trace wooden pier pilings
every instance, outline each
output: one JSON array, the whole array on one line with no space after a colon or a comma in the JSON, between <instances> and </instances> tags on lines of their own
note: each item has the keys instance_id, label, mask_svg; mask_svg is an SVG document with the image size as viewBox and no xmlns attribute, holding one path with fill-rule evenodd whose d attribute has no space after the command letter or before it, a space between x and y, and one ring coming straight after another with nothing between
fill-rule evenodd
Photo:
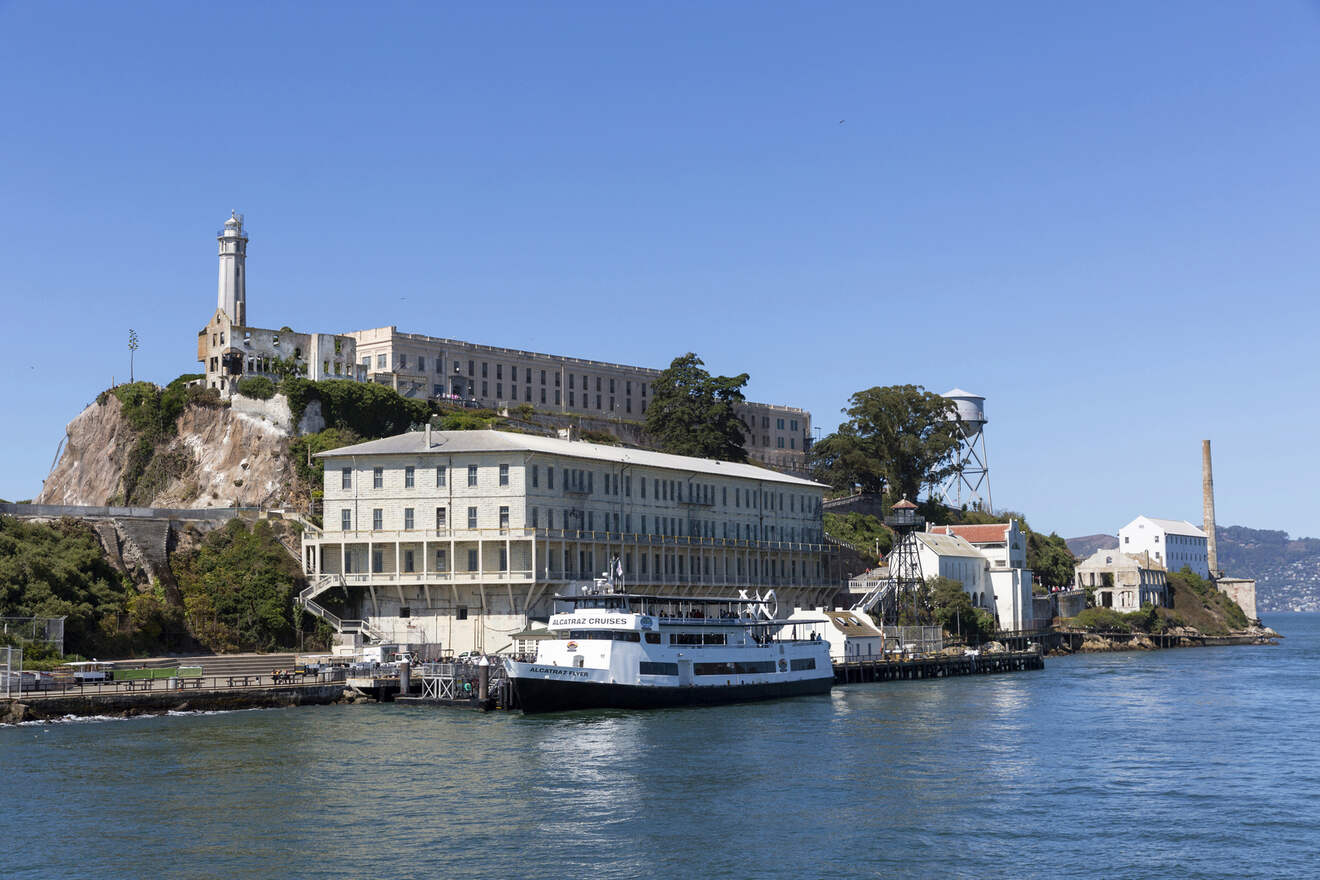
<instances>
[{"instance_id":1,"label":"wooden pier pilings","mask_svg":"<svg viewBox=\"0 0 1320 880\"><path fill-rule=\"evenodd\" d=\"M1030 651L904 659L853 660L834 664L835 684L942 678L956 676L995 674L1044 669L1043 655L1037 651Z\"/></svg>"}]
</instances>

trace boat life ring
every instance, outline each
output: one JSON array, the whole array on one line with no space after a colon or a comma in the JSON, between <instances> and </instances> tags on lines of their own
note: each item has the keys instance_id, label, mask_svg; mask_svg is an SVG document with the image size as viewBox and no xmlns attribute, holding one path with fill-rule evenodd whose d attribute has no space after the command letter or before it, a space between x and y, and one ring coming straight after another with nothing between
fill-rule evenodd
<instances>
[{"instance_id":1,"label":"boat life ring","mask_svg":"<svg viewBox=\"0 0 1320 880\"><path fill-rule=\"evenodd\" d=\"M786 672L788 669L788 663L786 659L780 657L779 664L779 672Z\"/></svg>"},{"instance_id":2,"label":"boat life ring","mask_svg":"<svg viewBox=\"0 0 1320 880\"><path fill-rule=\"evenodd\" d=\"M573 641L569 641L566 646L566 650L569 652L575 652L578 647L577 643Z\"/></svg>"}]
</instances>

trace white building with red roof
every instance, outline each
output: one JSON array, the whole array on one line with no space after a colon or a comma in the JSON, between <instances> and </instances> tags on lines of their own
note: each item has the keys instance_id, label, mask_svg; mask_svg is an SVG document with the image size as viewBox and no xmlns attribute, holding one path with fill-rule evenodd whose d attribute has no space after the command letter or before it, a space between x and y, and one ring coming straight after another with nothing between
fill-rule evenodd
<instances>
[{"instance_id":1,"label":"white building with red roof","mask_svg":"<svg viewBox=\"0 0 1320 880\"><path fill-rule=\"evenodd\" d=\"M1026 536L1015 518L1006 523L944 526L928 526L928 532L921 536L923 572L928 575L937 574L959 580L977 605L992 610L1001 629L1015 631L1030 629L1034 626L1032 595L1033 573L1026 565ZM968 564L973 552L984 565Z\"/></svg>"},{"instance_id":2,"label":"white building with red roof","mask_svg":"<svg viewBox=\"0 0 1320 880\"><path fill-rule=\"evenodd\" d=\"M934 534L953 535L963 539L986 555L990 560L993 568L1026 568L1026 537L1016 519L1010 519L1009 523L937 526L931 526L928 530Z\"/></svg>"}]
</instances>

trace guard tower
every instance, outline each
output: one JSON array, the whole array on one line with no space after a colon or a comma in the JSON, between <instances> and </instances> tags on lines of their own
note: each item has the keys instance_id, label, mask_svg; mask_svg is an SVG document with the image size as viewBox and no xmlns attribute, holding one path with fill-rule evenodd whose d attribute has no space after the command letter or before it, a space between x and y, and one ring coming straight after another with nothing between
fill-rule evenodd
<instances>
[{"instance_id":1,"label":"guard tower","mask_svg":"<svg viewBox=\"0 0 1320 880\"><path fill-rule=\"evenodd\" d=\"M217 234L219 246L219 274L217 307L225 312L233 325L246 326L245 266L246 248L249 239L243 228L243 216L231 211L231 216Z\"/></svg>"},{"instance_id":2,"label":"guard tower","mask_svg":"<svg viewBox=\"0 0 1320 880\"><path fill-rule=\"evenodd\" d=\"M894 602L880 611L885 623L897 623L900 607L912 607L915 619L920 611L915 607L919 589L925 584L915 533L924 526L924 518L917 514L917 505L904 498L892 505L890 513L885 519L885 524L895 532L895 543L888 559L890 578L893 585Z\"/></svg>"},{"instance_id":3,"label":"guard tower","mask_svg":"<svg viewBox=\"0 0 1320 880\"><path fill-rule=\"evenodd\" d=\"M962 442L957 453L957 469L940 490L944 504L961 509L965 504L971 508L991 512L993 508L989 478L988 454L985 440L984 427L987 423L984 407L985 397L957 388L943 393L943 397L954 402L962 433Z\"/></svg>"}]
</instances>

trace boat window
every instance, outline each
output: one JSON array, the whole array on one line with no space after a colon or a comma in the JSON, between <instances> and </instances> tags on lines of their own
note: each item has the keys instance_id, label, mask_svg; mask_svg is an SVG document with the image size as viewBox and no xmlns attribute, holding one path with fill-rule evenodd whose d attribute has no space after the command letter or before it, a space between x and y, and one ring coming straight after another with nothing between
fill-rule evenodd
<instances>
[{"instance_id":1,"label":"boat window","mask_svg":"<svg viewBox=\"0 0 1320 880\"><path fill-rule=\"evenodd\" d=\"M662 675L677 676L678 672L678 667L676 662L659 662L641 661L639 670L640 674L653 675Z\"/></svg>"},{"instance_id":2,"label":"boat window","mask_svg":"<svg viewBox=\"0 0 1320 880\"><path fill-rule=\"evenodd\" d=\"M575 640L614 640L636 642L641 641L639 632L596 630L570 630L569 638Z\"/></svg>"},{"instance_id":3,"label":"boat window","mask_svg":"<svg viewBox=\"0 0 1320 880\"><path fill-rule=\"evenodd\" d=\"M661 644L661 637L659 633L645 633L645 641L649 644Z\"/></svg>"},{"instance_id":4,"label":"boat window","mask_svg":"<svg viewBox=\"0 0 1320 880\"><path fill-rule=\"evenodd\" d=\"M694 664L694 671L696 675L765 674L775 672L775 661L755 661L698 663Z\"/></svg>"},{"instance_id":5,"label":"boat window","mask_svg":"<svg viewBox=\"0 0 1320 880\"><path fill-rule=\"evenodd\" d=\"M727 645L727 633L671 633L669 643L679 645Z\"/></svg>"},{"instance_id":6,"label":"boat window","mask_svg":"<svg viewBox=\"0 0 1320 880\"><path fill-rule=\"evenodd\" d=\"M814 657L810 658L791 659L790 663L790 667L792 671L814 670L816 666Z\"/></svg>"}]
</instances>

